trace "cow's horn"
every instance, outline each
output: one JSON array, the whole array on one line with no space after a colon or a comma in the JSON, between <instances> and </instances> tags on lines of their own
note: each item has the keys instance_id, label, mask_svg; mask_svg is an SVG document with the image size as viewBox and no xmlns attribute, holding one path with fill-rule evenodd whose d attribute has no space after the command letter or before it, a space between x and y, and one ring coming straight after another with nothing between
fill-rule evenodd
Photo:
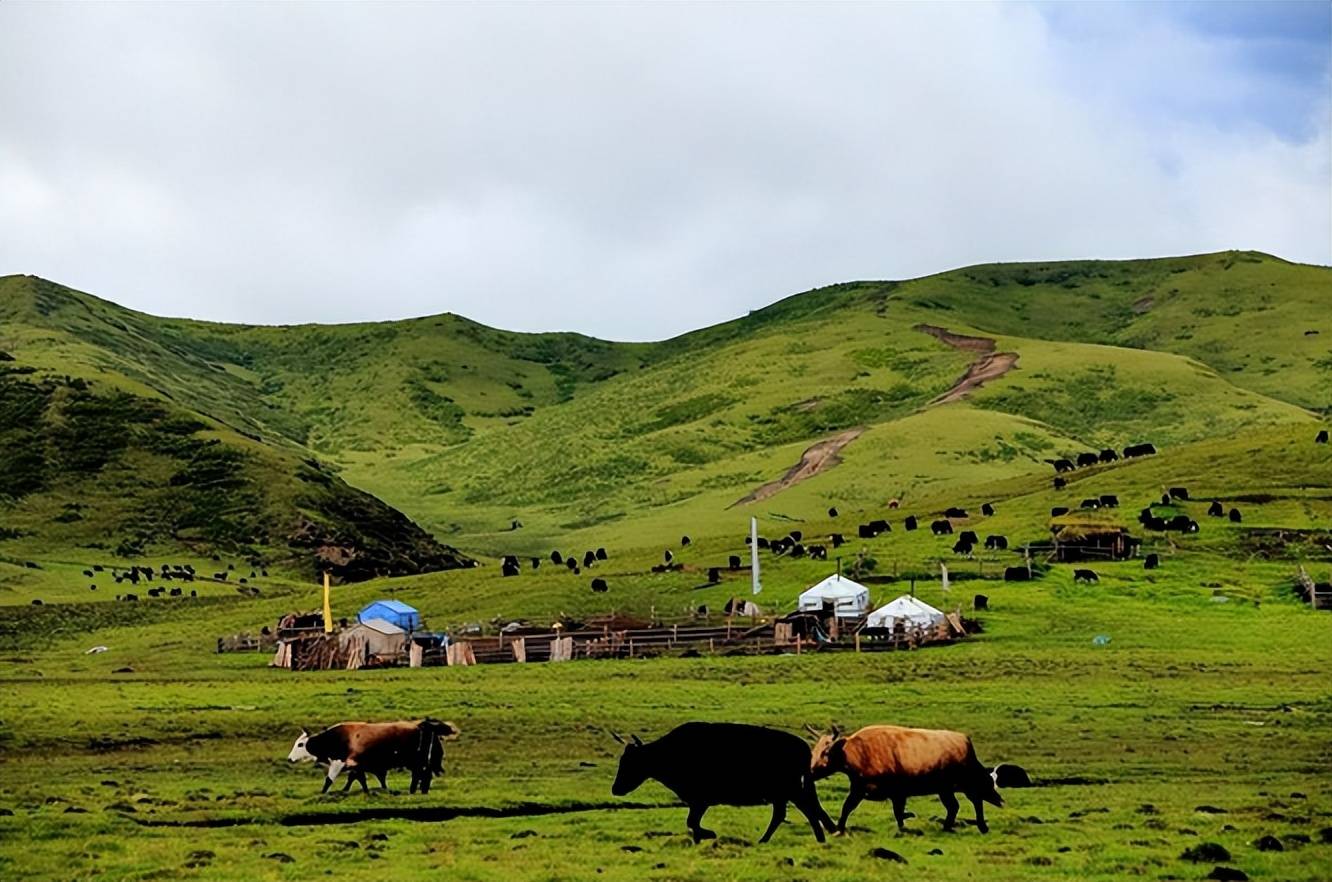
<instances>
[{"instance_id":1,"label":"cow's horn","mask_svg":"<svg viewBox=\"0 0 1332 882\"><path fill-rule=\"evenodd\" d=\"M624 744L626 743L624 737L613 731L607 730L610 735L617 743Z\"/></svg>"},{"instance_id":2,"label":"cow's horn","mask_svg":"<svg viewBox=\"0 0 1332 882\"><path fill-rule=\"evenodd\" d=\"M811 735L815 737L819 737L821 733L814 727L807 723L803 726L809 733Z\"/></svg>"},{"instance_id":3,"label":"cow's horn","mask_svg":"<svg viewBox=\"0 0 1332 882\"><path fill-rule=\"evenodd\" d=\"M633 743L637 746L642 746L643 743L639 737L634 733L631 737Z\"/></svg>"}]
</instances>

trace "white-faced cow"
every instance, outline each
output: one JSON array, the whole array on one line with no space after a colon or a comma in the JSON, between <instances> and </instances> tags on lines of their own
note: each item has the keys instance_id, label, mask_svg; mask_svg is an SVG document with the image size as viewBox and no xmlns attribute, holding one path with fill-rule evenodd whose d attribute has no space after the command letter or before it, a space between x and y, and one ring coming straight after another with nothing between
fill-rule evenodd
<instances>
[{"instance_id":1,"label":"white-faced cow","mask_svg":"<svg viewBox=\"0 0 1332 882\"><path fill-rule=\"evenodd\" d=\"M713 805L772 805L772 819L760 842L767 842L784 819L788 803L793 803L805 815L818 842L824 842L824 828L833 829L832 822L819 803L812 776L810 746L793 734L757 726L727 723L688 722L679 726L656 741L644 743L635 735L629 740L613 736L625 746L611 793L622 797L653 778L675 793L688 806L687 827L695 842L715 838L715 833L700 826L704 813Z\"/></svg>"},{"instance_id":2,"label":"white-faced cow","mask_svg":"<svg viewBox=\"0 0 1332 882\"><path fill-rule=\"evenodd\" d=\"M986 801L1001 807L1003 803L990 772L980 764L969 736L955 731L918 729L887 725L869 725L846 737L835 727L828 733L819 735L812 752L812 773L816 780L841 772L847 776L851 786L836 829L844 834L848 817L863 799L892 802L899 830L904 829L907 799L912 796L937 795L946 810L944 829L953 829L959 805L954 793L961 792L974 804L977 827L983 833L988 832L983 806Z\"/></svg>"},{"instance_id":3,"label":"white-faced cow","mask_svg":"<svg viewBox=\"0 0 1332 882\"><path fill-rule=\"evenodd\" d=\"M412 772L411 792L428 792L432 776L443 773L443 741L456 738L461 732L454 724L430 719L415 721L400 721L384 723L342 722L315 734L303 729L288 756L290 762L306 761L329 765L322 792L326 792L344 769L350 773L344 791L358 778L363 789L368 791L366 776L371 773L379 780L381 789L386 788L386 775L390 769L405 768Z\"/></svg>"}]
</instances>

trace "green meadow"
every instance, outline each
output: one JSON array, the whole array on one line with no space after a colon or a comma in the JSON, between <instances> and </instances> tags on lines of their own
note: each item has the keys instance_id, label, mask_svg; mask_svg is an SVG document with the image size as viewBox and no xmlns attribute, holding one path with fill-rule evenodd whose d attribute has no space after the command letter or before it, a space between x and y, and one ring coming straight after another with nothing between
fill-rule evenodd
<instances>
[{"instance_id":1,"label":"green meadow","mask_svg":"<svg viewBox=\"0 0 1332 882\"><path fill-rule=\"evenodd\" d=\"M1332 611L1313 611L1294 594L1297 572L1332 581L1332 447L1313 440L1332 415L1332 272L1246 251L1158 260L982 266L909 281L846 283L793 296L735 321L662 342L621 344L568 334L516 335L448 315L384 324L266 328L149 317L38 278L0 277L0 849L0 877L8 879L530 879L1202 879L1222 864L1262 881L1332 878ZM953 645L892 653L818 653L299 673L269 668L267 654L214 653L217 636L256 631L289 611L317 608L315 545L352 552L374 577L334 587L334 615L349 617L371 599L398 597L439 630L619 613L680 623L750 591L747 570L708 585L706 569L745 551L750 516L764 536L847 534L839 565L861 573L876 605L907 591L978 620L981 631ZM913 798L907 832L898 834L888 804L866 802L852 817L850 834L818 845L797 813L762 847L768 809L717 807L706 818L721 839L693 846L672 795L654 782L619 800L609 794L619 751L609 732L653 737L688 719L745 721L792 730L884 722L968 731L983 762L1022 764L1039 786L1007 790L985 836L968 824L944 834L938 800ZM285 760L300 727L431 715L462 727L430 795L408 795L406 772L390 775L390 792L320 794L321 772ZM927 523L951 505L968 509L956 528L1006 536L1012 548L1049 537L1051 508L1114 493L1121 505L1079 517L1128 527L1163 564L1096 563L1097 584L1073 584L1072 565L1054 564L1030 584L1001 581L1017 550L954 555L952 538L902 529L908 513ZM181 585L186 596L119 601L110 569L165 561L230 576ZM1017 363L958 401L936 405L977 356L914 329L922 323L992 340ZM839 564L763 554L763 608L778 615ZM811 445L852 429L861 432L816 474L755 502L739 500L789 471ZM1151 440L1159 455L1079 469L1056 491L1047 458ZM1136 515L1154 501L1157 513L1196 518L1198 534L1145 532ZM610 559L578 574L550 565L548 555L604 547ZM847 786L840 777L820 782L823 806L836 817ZM886 517L893 531L860 541L856 524ZM1212 842L1230 857L1193 862L1183 852ZM501 577L501 554L522 555L521 576ZM1238 522L1205 514L1212 499L1241 512ZM1160 506L1162 492L1180 485L1192 499ZM683 570L652 573L668 548ZM422 572L466 557L479 566Z\"/></svg>"}]
</instances>

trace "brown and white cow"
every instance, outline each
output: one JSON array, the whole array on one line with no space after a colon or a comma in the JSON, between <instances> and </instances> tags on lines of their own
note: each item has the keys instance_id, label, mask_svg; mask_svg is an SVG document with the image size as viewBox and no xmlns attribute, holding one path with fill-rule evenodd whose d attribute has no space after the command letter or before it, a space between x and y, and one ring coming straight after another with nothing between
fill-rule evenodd
<instances>
[{"instance_id":1,"label":"brown and white cow","mask_svg":"<svg viewBox=\"0 0 1332 882\"><path fill-rule=\"evenodd\" d=\"M904 828L907 797L937 794L946 811L944 829L953 829L959 805L954 793L962 792L975 806L977 828L983 833L988 832L983 809L984 801L1000 807L1003 803L990 772L979 762L969 736L956 731L919 729L887 725L870 725L844 737L835 726L830 733L820 735L811 728L817 739L812 752L812 774L816 780L841 772L850 780L850 792L843 806L838 826L838 833L845 833L848 816L865 799L892 802L899 830Z\"/></svg>"},{"instance_id":2,"label":"brown and white cow","mask_svg":"<svg viewBox=\"0 0 1332 882\"><path fill-rule=\"evenodd\" d=\"M405 768L412 772L411 792L415 793L418 787L428 794L432 777L443 772L443 740L456 738L461 731L452 723L427 719L423 720L376 723L356 721L339 723L313 735L303 728L287 758L292 762L309 761L329 765L323 788L325 793L345 768L350 775L344 789L349 789L353 781L359 779L363 789L368 791L367 774L376 775L382 789L386 788L386 774L390 769Z\"/></svg>"}]
</instances>

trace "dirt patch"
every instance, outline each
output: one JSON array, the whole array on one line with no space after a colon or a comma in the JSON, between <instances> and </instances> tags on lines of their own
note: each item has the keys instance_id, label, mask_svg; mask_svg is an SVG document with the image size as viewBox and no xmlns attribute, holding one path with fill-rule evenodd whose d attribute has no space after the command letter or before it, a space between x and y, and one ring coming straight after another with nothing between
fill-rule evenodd
<instances>
[{"instance_id":1,"label":"dirt patch","mask_svg":"<svg viewBox=\"0 0 1332 882\"><path fill-rule=\"evenodd\" d=\"M959 400L971 391L990 381L1001 377L1014 367L1018 360L1018 353L995 352L996 343L994 339L955 334L941 327L918 323L913 329L935 337L945 344L961 350L976 352L980 355L968 368L961 378L946 392L931 401L931 405L948 403Z\"/></svg>"},{"instance_id":2,"label":"dirt patch","mask_svg":"<svg viewBox=\"0 0 1332 882\"><path fill-rule=\"evenodd\" d=\"M842 432L832 437L818 442L804 451L799 462L788 470L781 478L765 484L733 503L731 507L768 499L784 489L816 475L840 463L840 451L864 432L864 427L856 427Z\"/></svg>"}]
</instances>

